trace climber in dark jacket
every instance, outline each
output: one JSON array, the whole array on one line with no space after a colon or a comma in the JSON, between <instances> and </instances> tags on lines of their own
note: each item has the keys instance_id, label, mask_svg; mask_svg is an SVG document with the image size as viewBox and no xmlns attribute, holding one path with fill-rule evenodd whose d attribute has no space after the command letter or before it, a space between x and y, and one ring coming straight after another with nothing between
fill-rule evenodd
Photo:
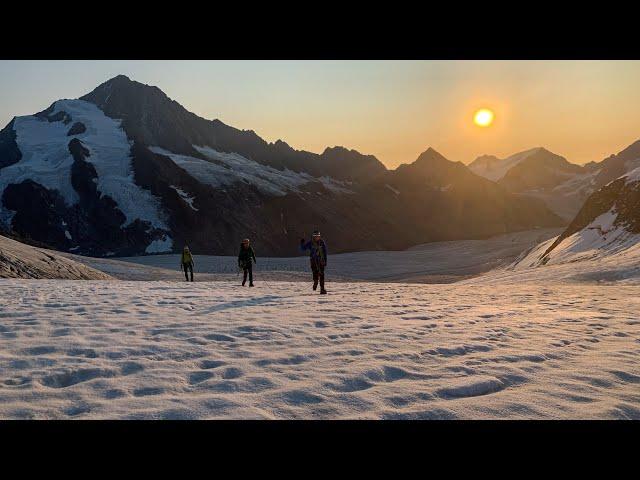
<instances>
[{"instance_id":1,"label":"climber in dark jacket","mask_svg":"<svg viewBox=\"0 0 640 480\"><path fill-rule=\"evenodd\" d=\"M245 285L248 273L249 279L249 286L253 288L252 262L257 263L254 250L250 245L249 239L244 239L241 244L239 253L238 258L238 264L239 268L243 270L243 277L242 286L246 286Z\"/></svg>"},{"instance_id":2,"label":"climber in dark jacket","mask_svg":"<svg viewBox=\"0 0 640 480\"><path fill-rule=\"evenodd\" d=\"M310 262L313 275L313 290L316 291L319 282L321 290L320 294L326 294L325 285L325 280L324 271L327 264L327 249L326 244L322 238L320 232L316 230L313 232L312 239L306 243L304 238L300 240L300 250L303 251L310 250Z\"/></svg>"}]
</instances>

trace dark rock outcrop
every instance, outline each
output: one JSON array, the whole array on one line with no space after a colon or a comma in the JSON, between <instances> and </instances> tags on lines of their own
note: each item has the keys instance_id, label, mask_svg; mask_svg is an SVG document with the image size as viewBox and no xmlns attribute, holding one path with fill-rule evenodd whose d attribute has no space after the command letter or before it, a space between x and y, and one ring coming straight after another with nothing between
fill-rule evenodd
<instances>
[{"instance_id":1,"label":"dark rock outcrop","mask_svg":"<svg viewBox=\"0 0 640 480\"><path fill-rule=\"evenodd\" d=\"M49 122L57 122L61 121L65 124L70 124L73 120L70 114L62 110L57 112L58 113L53 114L55 107L55 102L44 110L35 114L35 116L43 120L47 120Z\"/></svg>"},{"instance_id":2,"label":"dark rock outcrop","mask_svg":"<svg viewBox=\"0 0 640 480\"><path fill-rule=\"evenodd\" d=\"M12 229L23 237L30 238L61 250L67 250L73 246L65 235L64 219L69 214L63 198L56 190L50 190L31 180L26 180L18 184L11 184L5 189L1 199L5 207L16 212L12 220Z\"/></svg>"},{"instance_id":3,"label":"dark rock outcrop","mask_svg":"<svg viewBox=\"0 0 640 480\"><path fill-rule=\"evenodd\" d=\"M86 130L86 126L81 122L75 122L69 130L67 134L67 136L72 136L81 134L85 132Z\"/></svg>"},{"instance_id":4,"label":"dark rock outcrop","mask_svg":"<svg viewBox=\"0 0 640 480\"><path fill-rule=\"evenodd\" d=\"M14 129L15 117L5 128L0 131L0 169L14 164L20 161L22 155L16 142L16 133Z\"/></svg>"}]
</instances>

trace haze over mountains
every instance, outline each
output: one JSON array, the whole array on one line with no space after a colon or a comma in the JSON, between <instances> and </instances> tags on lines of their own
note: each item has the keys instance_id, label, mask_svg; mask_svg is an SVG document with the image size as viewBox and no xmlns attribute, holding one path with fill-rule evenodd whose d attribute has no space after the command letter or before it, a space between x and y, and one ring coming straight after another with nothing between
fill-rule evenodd
<instances>
[{"instance_id":1,"label":"haze over mountains","mask_svg":"<svg viewBox=\"0 0 640 480\"><path fill-rule=\"evenodd\" d=\"M238 130L218 120L206 120L188 111L156 87L144 85L119 75L77 100L60 100L36 115L14 118L0 133L0 227L60 250L94 256L135 255L175 251L186 243L202 254L235 254L239 238L250 236L263 255L295 255L298 240L318 227L330 241L332 251L396 250L431 241L477 238L540 227L558 227L571 220L589 194L626 168L638 145L595 165L579 167L540 147L505 159L483 156L469 166L451 161L429 147L414 162L389 171L377 158L341 147L327 148L321 155L293 149L283 141L268 143L250 130Z\"/></svg>"}]
</instances>

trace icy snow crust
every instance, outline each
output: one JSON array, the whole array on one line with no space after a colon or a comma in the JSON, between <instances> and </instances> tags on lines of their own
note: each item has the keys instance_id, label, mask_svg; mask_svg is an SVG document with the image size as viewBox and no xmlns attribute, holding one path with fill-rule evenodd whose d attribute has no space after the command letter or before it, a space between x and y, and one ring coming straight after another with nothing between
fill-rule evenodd
<instances>
[{"instance_id":1,"label":"icy snow crust","mask_svg":"<svg viewBox=\"0 0 640 480\"><path fill-rule=\"evenodd\" d=\"M17 145L23 155L20 162L0 170L0 197L8 184L21 182L30 179L48 188L57 190L69 206L77 203L80 199L71 184L71 169L73 159L68 149L68 142L76 136L91 153L85 160L94 166L98 175L97 188L104 195L110 195L126 217L125 227L137 219L149 221L156 228L168 230L159 199L135 184L130 152L131 146L118 120L110 119L94 104L80 100L61 100L56 102L50 116L63 110L72 116L73 122L65 125L62 121L52 122L33 116L16 117L14 125ZM82 122L87 128L85 133L68 137L67 133L74 122ZM0 205L0 216L5 222L10 221L12 215Z\"/></svg>"},{"instance_id":2,"label":"icy snow crust","mask_svg":"<svg viewBox=\"0 0 640 480\"><path fill-rule=\"evenodd\" d=\"M194 146L195 149L206 157L214 161L212 162L185 155L174 154L160 147L154 146L149 148L152 152L167 156L201 183L207 184L218 188L231 185L237 182L247 182L253 185L264 194L275 196L283 196L290 192L299 192L302 186L311 182L320 182L328 189L336 193L350 193L346 183L327 177L316 178L306 173L299 173L286 169L281 171L272 167L260 164L235 153L229 153L219 152L209 147Z\"/></svg>"}]
</instances>

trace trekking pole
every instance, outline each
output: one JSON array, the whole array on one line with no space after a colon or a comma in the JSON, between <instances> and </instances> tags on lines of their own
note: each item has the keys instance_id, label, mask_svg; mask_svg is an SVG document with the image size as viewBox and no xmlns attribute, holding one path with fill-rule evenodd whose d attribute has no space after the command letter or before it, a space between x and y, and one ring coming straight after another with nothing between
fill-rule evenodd
<instances>
[{"instance_id":1,"label":"trekking pole","mask_svg":"<svg viewBox=\"0 0 640 480\"><path fill-rule=\"evenodd\" d=\"M268 288L269 290L273 290L272 289L269 283L265 280L263 280L265 284ZM257 263L256 266L257 268Z\"/></svg>"}]
</instances>

